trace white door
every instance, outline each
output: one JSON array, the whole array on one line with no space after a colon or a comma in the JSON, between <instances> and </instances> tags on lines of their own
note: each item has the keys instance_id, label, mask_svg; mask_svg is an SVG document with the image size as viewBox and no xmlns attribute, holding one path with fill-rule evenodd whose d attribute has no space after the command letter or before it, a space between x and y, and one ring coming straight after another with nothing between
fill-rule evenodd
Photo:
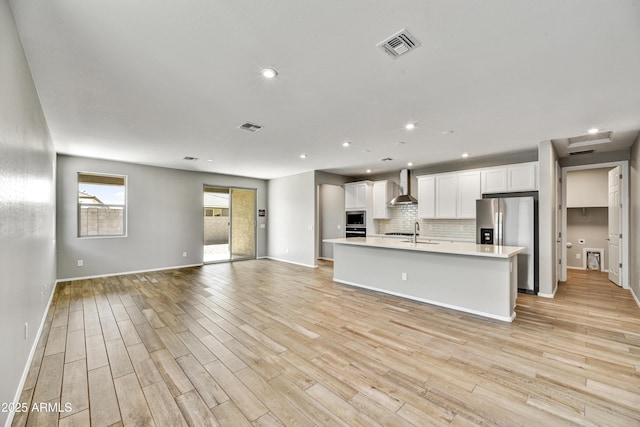
<instances>
[{"instance_id":1,"label":"white door","mask_svg":"<svg viewBox=\"0 0 640 427\"><path fill-rule=\"evenodd\" d=\"M608 176L608 229L609 251L609 271L608 276L609 280L621 287L620 273L621 247L620 243L621 229L621 208L620 204L621 184L621 168L618 166L609 171Z\"/></svg>"}]
</instances>

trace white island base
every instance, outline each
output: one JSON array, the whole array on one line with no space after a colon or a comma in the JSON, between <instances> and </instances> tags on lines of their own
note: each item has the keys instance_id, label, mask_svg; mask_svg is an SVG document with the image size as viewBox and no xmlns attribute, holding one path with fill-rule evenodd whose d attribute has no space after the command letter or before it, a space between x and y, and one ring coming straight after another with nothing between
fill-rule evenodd
<instances>
[{"instance_id":1,"label":"white island base","mask_svg":"<svg viewBox=\"0 0 640 427\"><path fill-rule=\"evenodd\" d=\"M334 243L334 281L465 312L497 320L510 322L514 319L517 293L517 264L515 256L525 248L453 243L434 244L422 243L404 243L372 238L351 239L332 239L327 241Z\"/></svg>"}]
</instances>

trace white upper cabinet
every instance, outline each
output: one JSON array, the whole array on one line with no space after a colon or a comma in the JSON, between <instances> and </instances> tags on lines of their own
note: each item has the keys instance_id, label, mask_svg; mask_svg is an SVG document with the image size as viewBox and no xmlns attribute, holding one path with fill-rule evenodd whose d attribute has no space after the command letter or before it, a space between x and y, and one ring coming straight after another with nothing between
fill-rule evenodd
<instances>
[{"instance_id":1,"label":"white upper cabinet","mask_svg":"<svg viewBox=\"0 0 640 427\"><path fill-rule=\"evenodd\" d=\"M494 168L482 171L481 174L482 189L482 193L499 193L507 191L507 169L502 167L498 168Z\"/></svg>"},{"instance_id":2,"label":"white upper cabinet","mask_svg":"<svg viewBox=\"0 0 640 427\"><path fill-rule=\"evenodd\" d=\"M436 194L435 192L436 200L435 206L436 212L436 218L457 218L458 184L458 174L453 173L451 174L435 175Z\"/></svg>"},{"instance_id":3,"label":"white upper cabinet","mask_svg":"<svg viewBox=\"0 0 640 427\"><path fill-rule=\"evenodd\" d=\"M397 195L396 187L397 189L395 182L385 180L383 181L377 181L373 183L373 219L387 219L391 218L391 209L388 202Z\"/></svg>"},{"instance_id":4,"label":"white upper cabinet","mask_svg":"<svg viewBox=\"0 0 640 427\"><path fill-rule=\"evenodd\" d=\"M432 219L436 217L435 210L435 176L421 176L417 177L418 183L418 214L419 218Z\"/></svg>"},{"instance_id":5,"label":"white upper cabinet","mask_svg":"<svg viewBox=\"0 0 640 427\"><path fill-rule=\"evenodd\" d=\"M368 188L369 182L357 182L353 183L348 183L344 185L345 193L345 210L367 210L368 192Z\"/></svg>"},{"instance_id":6,"label":"white upper cabinet","mask_svg":"<svg viewBox=\"0 0 640 427\"><path fill-rule=\"evenodd\" d=\"M476 218L476 200L481 198L481 174L478 170L473 172L465 172L458 174L458 188L457 197L458 195L457 205L456 218Z\"/></svg>"},{"instance_id":7,"label":"white upper cabinet","mask_svg":"<svg viewBox=\"0 0 640 427\"><path fill-rule=\"evenodd\" d=\"M526 164L513 165L507 167L508 184L507 191L517 192L518 191L532 191L537 189L537 163L524 163Z\"/></svg>"},{"instance_id":8,"label":"white upper cabinet","mask_svg":"<svg viewBox=\"0 0 640 427\"><path fill-rule=\"evenodd\" d=\"M537 190L537 162L530 162L486 169L481 171L481 180L482 184L481 193L496 193L509 192L532 191Z\"/></svg>"}]
</instances>

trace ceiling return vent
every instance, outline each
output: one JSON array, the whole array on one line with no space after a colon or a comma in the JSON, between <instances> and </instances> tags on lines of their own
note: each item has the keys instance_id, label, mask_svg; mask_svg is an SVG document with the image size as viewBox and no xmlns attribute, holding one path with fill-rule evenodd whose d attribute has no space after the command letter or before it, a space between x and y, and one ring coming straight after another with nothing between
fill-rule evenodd
<instances>
[{"instance_id":1,"label":"ceiling return vent","mask_svg":"<svg viewBox=\"0 0 640 427\"><path fill-rule=\"evenodd\" d=\"M256 132L264 128L263 127L263 126L256 124L248 122L246 122L238 127L239 129L243 129L252 132Z\"/></svg>"},{"instance_id":2,"label":"ceiling return vent","mask_svg":"<svg viewBox=\"0 0 640 427\"><path fill-rule=\"evenodd\" d=\"M405 29L403 29L389 38L376 45L394 59L420 46L421 45L419 41Z\"/></svg>"},{"instance_id":3,"label":"ceiling return vent","mask_svg":"<svg viewBox=\"0 0 640 427\"><path fill-rule=\"evenodd\" d=\"M612 140L613 131L605 131L593 134L583 135L575 137L568 138L568 148L570 149L580 147L610 143Z\"/></svg>"}]
</instances>

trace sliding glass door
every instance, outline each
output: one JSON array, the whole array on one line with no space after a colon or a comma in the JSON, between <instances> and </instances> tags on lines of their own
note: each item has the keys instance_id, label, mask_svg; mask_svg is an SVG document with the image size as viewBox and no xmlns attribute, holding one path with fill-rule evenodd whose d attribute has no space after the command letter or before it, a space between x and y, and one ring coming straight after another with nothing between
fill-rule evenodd
<instances>
[{"instance_id":1,"label":"sliding glass door","mask_svg":"<svg viewBox=\"0 0 640 427\"><path fill-rule=\"evenodd\" d=\"M256 254L256 190L224 187L218 187L205 185L203 202L204 234L203 262L206 263L255 258Z\"/></svg>"}]
</instances>

